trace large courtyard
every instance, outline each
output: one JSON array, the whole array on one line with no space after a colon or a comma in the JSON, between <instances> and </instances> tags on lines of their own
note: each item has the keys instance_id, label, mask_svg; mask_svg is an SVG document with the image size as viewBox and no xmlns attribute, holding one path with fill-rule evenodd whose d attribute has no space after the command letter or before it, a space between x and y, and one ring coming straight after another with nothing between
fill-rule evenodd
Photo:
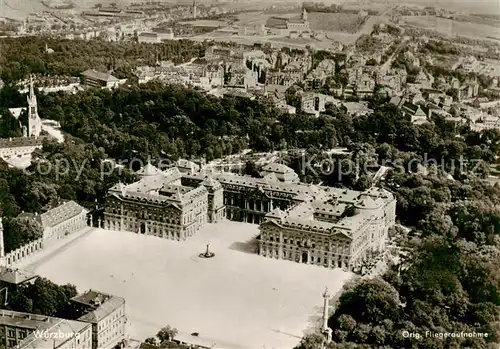
<instances>
[{"instance_id":1,"label":"large courtyard","mask_svg":"<svg viewBox=\"0 0 500 349\"><path fill-rule=\"evenodd\" d=\"M326 285L334 295L350 277L350 273L287 261L264 258L255 254L255 238L259 228L255 225L232 222L223 222L216 224L208 224L193 237L181 242L130 233L93 229L50 255L42 258L32 266L37 273L57 283L73 283L80 292L90 288L125 297L129 324L128 332L131 337L142 340L153 335L163 326L170 325L178 329L178 339L225 349L239 348L258 349L263 348L290 349L299 342L304 333L320 325L323 299L321 295ZM205 251L208 241L215 258L201 259L198 254ZM199 332L199 337L190 336L194 332Z\"/></svg>"}]
</instances>

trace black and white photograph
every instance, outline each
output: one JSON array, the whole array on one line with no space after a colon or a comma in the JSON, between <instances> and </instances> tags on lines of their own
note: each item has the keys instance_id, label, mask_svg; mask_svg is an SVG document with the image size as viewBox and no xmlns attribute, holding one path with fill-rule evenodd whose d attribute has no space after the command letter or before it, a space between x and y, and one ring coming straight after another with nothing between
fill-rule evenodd
<instances>
[{"instance_id":1,"label":"black and white photograph","mask_svg":"<svg viewBox=\"0 0 500 349\"><path fill-rule=\"evenodd\" d=\"M0 349L500 349L500 0L0 0Z\"/></svg>"}]
</instances>

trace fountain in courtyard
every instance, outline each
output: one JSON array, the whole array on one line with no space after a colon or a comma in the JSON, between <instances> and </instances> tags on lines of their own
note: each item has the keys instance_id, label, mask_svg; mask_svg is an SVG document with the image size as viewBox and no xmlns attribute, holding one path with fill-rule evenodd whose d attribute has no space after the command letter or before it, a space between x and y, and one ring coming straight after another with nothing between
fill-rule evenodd
<instances>
[{"instance_id":1,"label":"fountain in courtyard","mask_svg":"<svg viewBox=\"0 0 500 349\"><path fill-rule=\"evenodd\" d=\"M206 247L206 251L204 253L200 253L199 256L201 258L211 258L215 256L215 253L214 253L209 250L210 242L209 242Z\"/></svg>"}]
</instances>

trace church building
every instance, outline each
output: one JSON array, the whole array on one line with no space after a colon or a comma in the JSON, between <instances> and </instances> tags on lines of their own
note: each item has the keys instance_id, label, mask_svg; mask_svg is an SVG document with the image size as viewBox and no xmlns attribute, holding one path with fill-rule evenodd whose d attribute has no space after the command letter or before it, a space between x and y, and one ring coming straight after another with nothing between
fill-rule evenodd
<instances>
[{"instance_id":1,"label":"church building","mask_svg":"<svg viewBox=\"0 0 500 349\"><path fill-rule=\"evenodd\" d=\"M37 138L40 136L42 129L42 122L38 114L37 98L34 92L34 86L32 77L30 77L30 81L29 92L27 99L28 107L9 108L9 112L18 120L23 112L27 112L28 116L28 125L22 125L23 131L23 137L28 138Z\"/></svg>"}]
</instances>

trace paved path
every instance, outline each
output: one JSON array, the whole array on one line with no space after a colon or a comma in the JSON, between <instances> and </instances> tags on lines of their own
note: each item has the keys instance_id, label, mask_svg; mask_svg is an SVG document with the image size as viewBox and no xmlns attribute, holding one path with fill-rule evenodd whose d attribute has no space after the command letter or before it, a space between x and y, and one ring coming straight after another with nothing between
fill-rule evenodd
<instances>
[{"instance_id":1,"label":"paved path","mask_svg":"<svg viewBox=\"0 0 500 349\"><path fill-rule=\"evenodd\" d=\"M36 272L37 267L41 264L51 259L60 253L72 246L84 237L90 234L90 233L96 229L91 227L87 227L74 233L67 237L63 239L55 241L51 243L46 247L39 252L34 254L18 263L15 264L15 267L29 270L33 272Z\"/></svg>"}]
</instances>

